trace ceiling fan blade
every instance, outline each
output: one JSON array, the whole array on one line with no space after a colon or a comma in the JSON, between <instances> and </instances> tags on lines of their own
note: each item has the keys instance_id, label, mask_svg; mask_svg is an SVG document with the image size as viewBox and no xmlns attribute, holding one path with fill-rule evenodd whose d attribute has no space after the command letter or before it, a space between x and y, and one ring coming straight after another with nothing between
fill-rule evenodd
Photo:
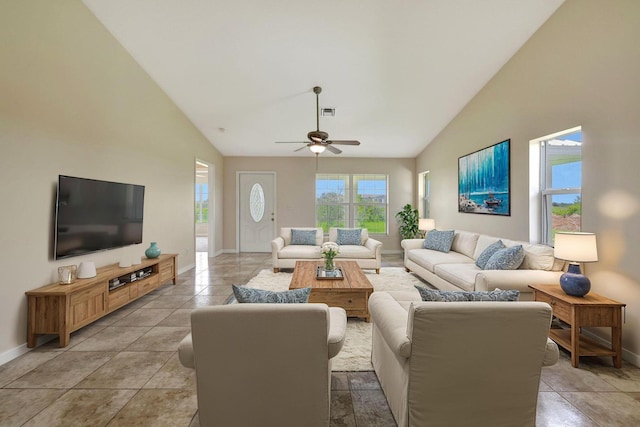
<instances>
[{"instance_id":1,"label":"ceiling fan blade","mask_svg":"<svg viewBox=\"0 0 640 427\"><path fill-rule=\"evenodd\" d=\"M295 150L293 151L296 152L306 149L308 146L308 145L307 143L306 145Z\"/></svg>"},{"instance_id":2,"label":"ceiling fan blade","mask_svg":"<svg viewBox=\"0 0 640 427\"><path fill-rule=\"evenodd\" d=\"M338 149L339 148L334 147L331 145L326 145L326 149L330 151L335 154L339 154L342 153L342 150Z\"/></svg>"},{"instance_id":3,"label":"ceiling fan blade","mask_svg":"<svg viewBox=\"0 0 640 427\"><path fill-rule=\"evenodd\" d=\"M304 144L308 144L308 142L306 141L275 141L275 143L289 143Z\"/></svg>"},{"instance_id":4,"label":"ceiling fan blade","mask_svg":"<svg viewBox=\"0 0 640 427\"><path fill-rule=\"evenodd\" d=\"M355 140L331 140L329 141L325 141L329 144L344 145L353 145L355 146L360 145L360 142Z\"/></svg>"}]
</instances>

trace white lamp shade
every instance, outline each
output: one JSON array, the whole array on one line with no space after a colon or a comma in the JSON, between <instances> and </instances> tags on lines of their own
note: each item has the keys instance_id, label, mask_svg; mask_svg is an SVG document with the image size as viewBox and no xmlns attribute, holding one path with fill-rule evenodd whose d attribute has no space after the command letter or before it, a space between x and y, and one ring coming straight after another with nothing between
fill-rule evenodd
<instances>
[{"instance_id":1,"label":"white lamp shade","mask_svg":"<svg viewBox=\"0 0 640 427\"><path fill-rule=\"evenodd\" d=\"M77 277L80 278L90 278L95 277L97 273L95 265L93 261L84 261L79 264L77 271Z\"/></svg>"},{"instance_id":2,"label":"white lamp shade","mask_svg":"<svg viewBox=\"0 0 640 427\"><path fill-rule=\"evenodd\" d=\"M435 220L430 218L420 218L419 221L418 229L421 230L426 231L435 229Z\"/></svg>"},{"instance_id":3,"label":"white lamp shade","mask_svg":"<svg viewBox=\"0 0 640 427\"><path fill-rule=\"evenodd\" d=\"M593 262L598 261L596 238L595 233L577 232L559 232L555 234L554 247L554 256L560 259L577 262Z\"/></svg>"}]
</instances>

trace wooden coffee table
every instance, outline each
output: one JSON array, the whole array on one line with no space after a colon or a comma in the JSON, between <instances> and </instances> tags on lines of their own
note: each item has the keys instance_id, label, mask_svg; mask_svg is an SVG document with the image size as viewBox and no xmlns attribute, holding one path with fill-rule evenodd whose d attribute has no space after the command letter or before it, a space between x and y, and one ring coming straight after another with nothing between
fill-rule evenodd
<instances>
[{"instance_id":1,"label":"wooden coffee table","mask_svg":"<svg viewBox=\"0 0 640 427\"><path fill-rule=\"evenodd\" d=\"M313 287L309 299L309 303L325 303L330 306L345 308L348 317L357 317L364 318L366 322L370 322L370 314L368 308L368 299L374 289L369 281L355 261L336 261L336 267L341 268L345 278L338 280L326 279L316 280L316 268L323 265L323 261L297 261L294 270L289 289L296 289L308 287Z\"/></svg>"}]
</instances>

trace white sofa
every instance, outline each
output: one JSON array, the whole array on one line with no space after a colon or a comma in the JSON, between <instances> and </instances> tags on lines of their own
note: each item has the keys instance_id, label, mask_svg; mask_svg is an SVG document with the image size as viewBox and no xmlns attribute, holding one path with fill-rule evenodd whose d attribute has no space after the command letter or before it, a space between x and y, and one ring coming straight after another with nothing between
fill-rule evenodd
<instances>
[{"instance_id":1,"label":"white sofa","mask_svg":"<svg viewBox=\"0 0 640 427\"><path fill-rule=\"evenodd\" d=\"M179 357L182 364L196 371L199 418L200 426L276 426L289 427L307 426L328 427L330 423L331 359L338 354L344 343L346 328L346 313L344 309L323 304L254 304L246 303L204 307L194 310L191 315L192 332L179 345Z\"/></svg>"},{"instance_id":2,"label":"white sofa","mask_svg":"<svg viewBox=\"0 0 640 427\"><path fill-rule=\"evenodd\" d=\"M280 231L280 235L271 241L273 271L277 273L282 268L294 268L296 261L315 260L321 261L320 247L323 243L324 237L322 228L296 227L283 227ZM378 274L381 266L381 257L382 243L375 239L369 237L367 229L362 229L361 234L361 245L340 245L340 251L335 260L356 261L361 269L375 269ZM306 230L316 230L316 238L315 245L291 245L291 229ZM337 242L337 228L330 228L329 231L328 241Z\"/></svg>"},{"instance_id":3,"label":"white sofa","mask_svg":"<svg viewBox=\"0 0 640 427\"><path fill-rule=\"evenodd\" d=\"M558 283L564 267L564 261L554 258L553 249L549 246L500 238L456 229L450 253L446 253L423 248L424 239L406 239L401 242L404 252L404 265L407 271L413 272L438 289L457 291L489 291L499 288L504 290L511 289L520 291L520 300L533 300L533 292L527 285L537 283ZM500 239L506 247L522 244L525 254L524 260L517 270L484 270L478 267L475 262L484 249Z\"/></svg>"},{"instance_id":4,"label":"white sofa","mask_svg":"<svg viewBox=\"0 0 640 427\"><path fill-rule=\"evenodd\" d=\"M392 413L399 427L460 426L534 426L541 367L556 364L559 355L557 345L547 337L553 311L548 304L539 302L424 302L415 300L415 294L407 291L373 292L369 300L369 307L373 324L372 347L372 363Z\"/></svg>"}]
</instances>

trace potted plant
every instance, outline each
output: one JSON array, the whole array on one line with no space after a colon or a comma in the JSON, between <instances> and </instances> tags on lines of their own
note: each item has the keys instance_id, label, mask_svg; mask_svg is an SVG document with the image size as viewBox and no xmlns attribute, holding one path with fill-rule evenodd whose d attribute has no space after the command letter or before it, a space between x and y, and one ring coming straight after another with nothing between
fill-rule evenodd
<instances>
[{"instance_id":1,"label":"potted plant","mask_svg":"<svg viewBox=\"0 0 640 427\"><path fill-rule=\"evenodd\" d=\"M418 210L413 208L411 204L406 204L401 210L395 214L396 219L398 220L400 224L399 231L402 239L410 239L418 237L422 237L418 227L419 223L419 215Z\"/></svg>"}]
</instances>

